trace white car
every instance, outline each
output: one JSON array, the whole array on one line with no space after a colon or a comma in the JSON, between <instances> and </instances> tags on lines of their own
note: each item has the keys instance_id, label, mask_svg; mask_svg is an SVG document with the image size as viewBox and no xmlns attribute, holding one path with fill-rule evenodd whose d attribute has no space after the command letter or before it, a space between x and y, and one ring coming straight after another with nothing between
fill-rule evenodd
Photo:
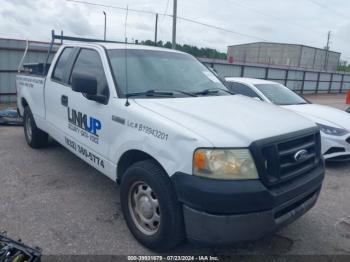
<instances>
[{"instance_id":1,"label":"white car","mask_svg":"<svg viewBox=\"0 0 350 262\"><path fill-rule=\"evenodd\" d=\"M322 142L322 153L325 159L337 161L350 159L350 115L345 112L332 107L315 104L313 104L308 101L280 83L258 79L248 78L225 77L229 90L235 94L240 94L274 104L295 112L315 122L320 127Z\"/></svg>"}]
</instances>

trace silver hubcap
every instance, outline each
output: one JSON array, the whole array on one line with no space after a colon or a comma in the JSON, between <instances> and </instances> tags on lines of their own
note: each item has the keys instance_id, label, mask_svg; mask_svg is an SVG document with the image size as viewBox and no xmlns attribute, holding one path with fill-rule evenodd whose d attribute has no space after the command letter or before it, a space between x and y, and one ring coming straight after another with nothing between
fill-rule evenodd
<instances>
[{"instance_id":1,"label":"silver hubcap","mask_svg":"<svg viewBox=\"0 0 350 262\"><path fill-rule=\"evenodd\" d=\"M139 230L143 233L147 235L153 235L158 231L160 223L160 212L158 199L152 190L151 187L144 182L138 182L134 183L129 190L128 203L129 210L134 223Z\"/></svg>"},{"instance_id":2,"label":"silver hubcap","mask_svg":"<svg viewBox=\"0 0 350 262\"><path fill-rule=\"evenodd\" d=\"M27 136L30 141L32 140L32 127L31 120L29 116L27 116L26 119L26 130Z\"/></svg>"}]
</instances>

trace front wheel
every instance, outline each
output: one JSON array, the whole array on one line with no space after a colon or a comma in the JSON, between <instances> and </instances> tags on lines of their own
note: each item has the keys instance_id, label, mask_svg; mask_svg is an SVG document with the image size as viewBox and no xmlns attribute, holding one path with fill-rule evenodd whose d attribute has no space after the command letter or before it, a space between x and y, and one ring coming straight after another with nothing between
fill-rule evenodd
<instances>
[{"instance_id":1,"label":"front wheel","mask_svg":"<svg viewBox=\"0 0 350 262\"><path fill-rule=\"evenodd\" d=\"M26 141L29 146L33 148L40 148L46 146L48 143L48 134L41 130L37 127L33 116L31 111L29 107L27 105L24 110L23 120L24 126L24 132Z\"/></svg>"},{"instance_id":2,"label":"front wheel","mask_svg":"<svg viewBox=\"0 0 350 262\"><path fill-rule=\"evenodd\" d=\"M169 250L179 244L184 239L184 228L183 223L182 208L177 199L175 191L168 176L162 168L156 162L149 160L136 163L129 167L123 177L121 184L121 205L125 220L130 230L134 236L140 243L149 248L160 252Z\"/></svg>"}]
</instances>

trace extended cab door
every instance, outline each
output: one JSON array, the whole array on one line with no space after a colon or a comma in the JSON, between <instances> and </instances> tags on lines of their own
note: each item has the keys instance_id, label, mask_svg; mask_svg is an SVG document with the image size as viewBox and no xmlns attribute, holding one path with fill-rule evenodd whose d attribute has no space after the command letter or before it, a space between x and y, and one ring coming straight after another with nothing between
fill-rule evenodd
<instances>
[{"instance_id":1,"label":"extended cab door","mask_svg":"<svg viewBox=\"0 0 350 262\"><path fill-rule=\"evenodd\" d=\"M87 162L106 174L109 174L108 158L109 145L108 144L110 133L109 127L107 124L111 119L112 111L109 104L110 91L108 87L114 84L108 84L106 72L108 65L104 52L98 49L92 48L74 48L69 61L65 63L64 75L65 83L59 83L55 80L56 74L54 69L50 83L47 87L47 119L54 128L59 141ZM83 74L95 77L97 81L97 94L106 97L105 101L99 102L89 100L85 94L73 91L71 87L72 79L72 74ZM61 64L59 59L56 67ZM64 57L64 50L60 57Z\"/></svg>"},{"instance_id":2,"label":"extended cab door","mask_svg":"<svg viewBox=\"0 0 350 262\"><path fill-rule=\"evenodd\" d=\"M63 116L67 116L67 108L65 105L68 101L68 97L71 90L70 86L68 85L69 77L69 72L71 69L74 58L78 50L73 47L65 47L62 49L60 49L52 63L52 65L48 73L47 78L45 85L45 90L44 94L45 98L46 120L49 123L50 133L55 139L59 140L59 136L63 133L67 125L66 120Z\"/></svg>"}]
</instances>

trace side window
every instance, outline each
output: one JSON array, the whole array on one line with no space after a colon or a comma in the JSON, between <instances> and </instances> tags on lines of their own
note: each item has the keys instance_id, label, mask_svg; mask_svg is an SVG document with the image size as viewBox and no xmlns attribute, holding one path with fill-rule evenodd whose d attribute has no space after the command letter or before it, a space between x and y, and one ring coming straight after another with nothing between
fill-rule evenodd
<instances>
[{"instance_id":1,"label":"side window","mask_svg":"<svg viewBox=\"0 0 350 262\"><path fill-rule=\"evenodd\" d=\"M60 82L64 82L64 74L66 67L68 61L73 50L73 48L69 47L68 47L63 50L58 59L53 73L52 76L53 79Z\"/></svg>"},{"instance_id":2,"label":"side window","mask_svg":"<svg viewBox=\"0 0 350 262\"><path fill-rule=\"evenodd\" d=\"M88 49L82 49L79 54L75 63L73 67L72 72L69 83L71 84L72 80L72 75L75 73L82 73L97 77L97 95L103 95L108 97L109 93L108 85L100 56L96 51Z\"/></svg>"},{"instance_id":3,"label":"side window","mask_svg":"<svg viewBox=\"0 0 350 262\"><path fill-rule=\"evenodd\" d=\"M229 90L236 94L239 94L254 98L255 97L260 98L258 94L253 91L250 87L243 84L232 82L227 82L227 83Z\"/></svg>"}]
</instances>

